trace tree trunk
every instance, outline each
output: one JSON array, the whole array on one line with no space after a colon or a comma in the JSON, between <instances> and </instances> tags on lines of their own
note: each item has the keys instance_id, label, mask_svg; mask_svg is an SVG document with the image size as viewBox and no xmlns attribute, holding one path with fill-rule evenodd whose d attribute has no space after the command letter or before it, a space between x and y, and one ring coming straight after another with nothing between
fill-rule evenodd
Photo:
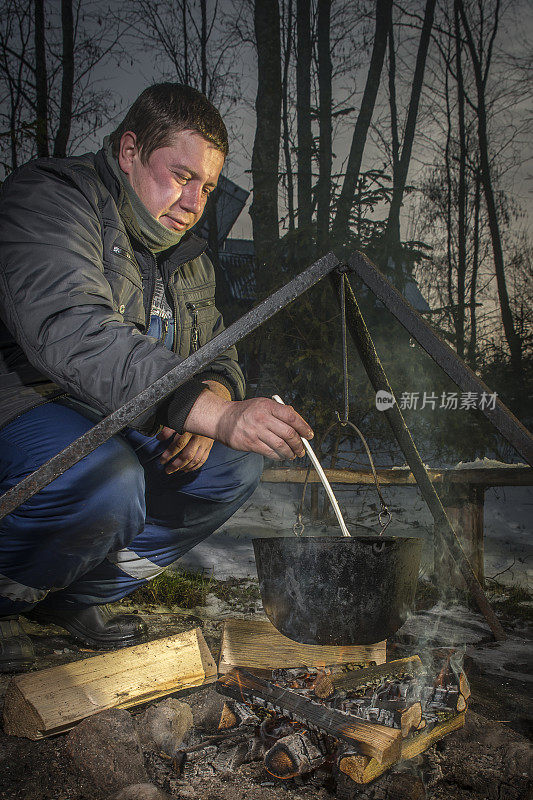
<instances>
[{"instance_id":1,"label":"tree trunk","mask_svg":"<svg viewBox=\"0 0 533 800\"><path fill-rule=\"evenodd\" d=\"M272 263L273 255L277 249L279 237L278 218L278 169L281 122L281 57L279 4L270 0L255 0L254 18L258 60L258 84L256 102L257 123L252 158L253 200L250 211L252 219L254 244L257 263L260 271L265 264Z\"/></svg>"},{"instance_id":2,"label":"tree trunk","mask_svg":"<svg viewBox=\"0 0 533 800\"><path fill-rule=\"evenodd\" d=\"M393 175L393 185L396 185L396 174L398 169L399 163L400 150L398 128L398 119L396 93L396 66L395 55L394 32L392 14L392 7L391 9L391 18L389 28L388 41L389 63L389 70L388 74L389 80L389 98L391 129L391 144Z\"/></svg>"},{"instance_id":3,"label":"tree trunk","mask_svg":"<svg viewBox=\"0 0 533 800\"><path fill-rule=\"evenodd\" d=\"M201 58L201 90L203 94L207 96L208 92L207 83L208 72L207 67L207 42L208 38L207 29L207 15L206 0L200 0L201 14L200 54Z\"/></svg>"},{"instance_id":4,"label":"tree trunk","mask_svg":"<svg viewBox=\"0 0 533 800\"><path fill-rule=\"evenodd\" d=\"M475 45L462 0L458 0L459 10L468 45L475 76L477 99L477 115L481 178L485 200L492 245L502 321L506 340L510 349L511 363L516 377L519 381L522 376L522 343L516 332L507 289L502 244L491 172L487 126L487 116L485 100L485 88L490 62L491 46L497 32L500 1L496 3L494 26L490 44L487 51L486 62L483 76L480 56Z\"/></svg>"},{"instance_id":5,"label":"tree trunk","mask_svg":"<svg viewBox=\"0 0 533 800\"><path fill-rule=\"evenodd\" d=\"M74 33L72 0L61 0L62 33L62 79L59 124L54 143L54 156L64 158L67 154L67 147L70 135L72 116L72 107L74 76Z\"/></svg>"},{"instance_id":6,"label":"tree trunk","mask_svg":"<svg viewBox=\"0 0 533 800\"><path fill-rule=\"evenodd\" d=\"M330 50L330 34L331 0L318 0L318 74L319 96L319 178L317 196L317 235L318 255L324 255L329 249L329 235L331 192L332 148L332 68Z\"/></svg>"},{"instance_id":7,"label":"tree trunk","mask_svg":"<svg viewBox=\"0 0 533 800\"><path fill-rule=\"evenodd\" d=\"M365 145L374 109L379 86L387 42L387 38L391 14L392 0L376 0L376 16L374 40L371 58L361 105L354 131L345 175L341 191L338 200L337 209L332 228L333 237L338 244L347 239L349 233L350 215L355 195Z\"/></svg>"},{"instance_id":8,"label":"tree trunk","mask_svg":"<svg viewBox=\"0 0 533 800\"><path fill-rule=\"evenodd\" d=\"M48 132L48 95L45 38L45 25L44 0L34 0L34 32L35 54L35 76L36 98L36 148L38 157L49 157Z\"/></svg>"},{"instance_id":9,"label":"tree trunk","mask_svg":"<svg viewBox=\"0 0 533 800\"><path fill-rule=\"evenodd\" d=\"M289 231L294 231L295 227L294 192L294 187L290 145L291 147L289 124L289 119L288 78L292 48L293 34L293 4L292 0L288 0L287 7L286 36L284 51L284 58L282 88L282 112L283 134L283 149L285 164L287 193L288 227Z\"/></svg>"},{"instance_id":10,"label":"tree trunk","mask_svg":"<svg viewBox=\"0 0 533 800\"><path fill-rule=\"evenodd\" d=\"M457 306L455 318L456 322L456 349L459 356L464 360L465 346L465 295L466 273L466 204L467 200L466 191L466 141L465 118L465 104L459 16L457 0L454 1L454 23L457 89L459 153L458 200L457 262Z\"/></svg>"},{"instance_id":11,"label":"tree trunk","mask_svg":"<svg viewBox=\"0 0 533 800\"><path fill-rule=\"evenodd\" d=\"M190 81L189 72L188 38L187 5L187 0L182 0L181 4L182 18L183 54L184 52L184 83L188 85Z\"/></svg>"},{"instance_id":12,"label":"tree trunk","mask_svg":"<svg viewBox=\"0 0 533 800\"><path fill-rule=\"evenodd\" d=\"M452 179L450 159L450 154L452 131L452 121L450 103L449 78L448 70L446 71L445 78L446 120L447 124L445 150L444 153L446 176L446 229L447 251L447 290L448 302L450 309L450 315L453 321L454 333L456 330L454 285L453 282L454 263L452 241Z\"/></svg>"},{"instance_id":13,"label":"tree trunk","mask_svg":"<svg viewBox=\"0 0 533 800\"><path fill-rule=\"evenodd\" d=\"M418 50L406 123L401 155L395 179L386 230L386 238L390 246L400 242L400 228L399 219L407 178L415 132L419 104L424 77L425 67L433 22L436 0L427 0Z\"/></svg>"},{"instance_id":14,"label":"tree trunk","mask_svg":"<svg viewBox=\"0 0 533 800\"><path fill-rule=\"evenodd\" d=\"M477 280L479 265L480 218L481 190L481 182L478 168L475 173L474 217L473 245L472 268L470 290L470 335L468 347L468 363L471 368L475 370L476 362L477 334L476 306Z\"/></svg>"},{"instance_id":15,"label":"tree trunk","mask_svg":"<svg viewBox=\"0 0 533 800\"><path fill-rule=\"evenodd\" d=\"M312 215L312 149L311 104L311 59L310 0L296 0L297 40L296 86L297 90L297 133L298 149L297 153L298 173L297 181L298 189L298 228L309 229L311 225Z\"/></svg>"}]
</instances>

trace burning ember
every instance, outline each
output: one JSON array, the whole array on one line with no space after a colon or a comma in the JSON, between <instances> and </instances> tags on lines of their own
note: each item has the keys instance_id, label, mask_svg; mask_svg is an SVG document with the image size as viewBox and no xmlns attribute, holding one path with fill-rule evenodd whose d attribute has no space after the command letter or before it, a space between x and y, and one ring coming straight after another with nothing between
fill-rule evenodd
<instances>
[{"instance_id":1,"label":"burning ember","mask_svg":"<svg viewBox=\"0 0 533 800\"><path fill-rule=\"evenodd\" d=\"M398 760L419 754L436 741L464 724L464 714L470 692L465 674L454 675L448 658L435 679L430 679L419 658L415 656L365 668L293 669L277 669L272 672L270 681L236 668L218 681L217 690L232 699L225 704L220 724L221 729L252 724L263 749L265 769L276 778L289 779L322 768L339 769L359 783L366 783L381 774Z\"/></svg>"}]
</instances>

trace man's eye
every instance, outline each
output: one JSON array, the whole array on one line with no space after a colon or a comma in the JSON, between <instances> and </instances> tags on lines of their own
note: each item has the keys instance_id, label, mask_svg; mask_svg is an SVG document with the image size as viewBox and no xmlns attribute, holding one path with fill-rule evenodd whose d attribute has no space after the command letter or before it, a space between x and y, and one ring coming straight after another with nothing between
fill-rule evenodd
<instances>
[{"instance_id":1,"label":"man's eye","mask_svg":"<svg viewBox=\"0 0 533 800\"><path fill-rule=\"evenodd\" d=\"M188 176L185 176L177 173L173 173L175 178L180 184L185 185L187 184L190 179Z\"/></svg>"}]
</instances>

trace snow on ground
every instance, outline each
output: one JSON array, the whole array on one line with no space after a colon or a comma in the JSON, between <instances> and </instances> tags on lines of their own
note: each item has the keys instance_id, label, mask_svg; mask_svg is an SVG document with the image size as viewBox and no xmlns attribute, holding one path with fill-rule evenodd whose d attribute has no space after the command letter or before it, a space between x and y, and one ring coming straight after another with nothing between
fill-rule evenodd
<instances>
[{"instance_id":1,"label":"snow on ground","mask_svg":"<svg viewBox=\"0 0 533 800\"><path fill-rule=\"evenodd\" d=\"M180 565L186 568L206 570L218 579L256 577L252 540L256 536L291 535L302 490L300 485L262 482L247 503L216 533L181 559ZM498 581L533 588L533 538L531 534L533 515L533 487L501 487L487 490L485 497L485 576L498 576ZM423 536L424 542L421 571L426 574L432 571L433 557L432 516L416 487L387 487L382 489L393 516L393 522L386 533L402 536ZM374 533L378 531L377 514L379 507L376 492L372 487L337 486L335 492L348 527L355 533ZM305 534L337 534L339 529L333 519L327 523L319 520L312 523L304 516ZM309 509L309 491L308 487L305 509ZM320 498L324 491L320 488Z\"/></svg>"}]
</instances>

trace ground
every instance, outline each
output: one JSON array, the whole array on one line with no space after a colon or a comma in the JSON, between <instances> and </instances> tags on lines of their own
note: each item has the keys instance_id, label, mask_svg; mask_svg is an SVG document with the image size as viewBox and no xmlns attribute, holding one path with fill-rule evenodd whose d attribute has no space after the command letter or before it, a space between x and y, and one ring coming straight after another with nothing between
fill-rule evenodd
<instances>
[{"instance_id":1,"label":"ground","mask_svg":"<svg viewBox=\"0 0 533 800\"><path fill-rule=\"evenodd\" d=\"M521 772L515 787L504 782L493 795L489 766L485 775L482 756L512 742L521 749L531 732L531 630L526 619L532 606L527 596L517 600L507 588L499 588L500 617L511 638L504 644L494 644L481 617L465 605L451 608L435 600L433 587L421 584L418 595L419 611L388 645L388 659L417 652L421 629L432 634L425 647L452 643L465 646L465 665L473 691L466 729L450 736L444 745L432 748L429 754L403 767L401 775L386 775L354 795L354 785L344 786L321 772L299 783L273 781L258 761L243 764L237 771L214 771L200 761L197 774L189 773L187 780L176 771L171 760L154 753L146 754L149 779L178 800L292 800L296 798L319 800L350 800L357 796L364 800L407 800L425 796L429 800L527 800L526 780ZM147 621L153 639L200 625L213 655L217 657L224 618L228 616L256 616L262 614L259 593L254 581L217 581L192 578L160 588L168 596L179 589L181 603L201 602L193 608L156 604L153 595L122 606L143 616ZM0 735L0 800L92 800L98 795L79 776L67 752L67 735L59 736L37 742ZM78 649L61 629L24 623L38 651L38 669L93 655L90 651ZM192 706L196 738L215 733L222 699L211 688L203 688L179 696ZM0 678L0 690L3 697L9 676ZM135 716L143 712L141 708L131 711Z\"/></svg>"}]
</instances>

